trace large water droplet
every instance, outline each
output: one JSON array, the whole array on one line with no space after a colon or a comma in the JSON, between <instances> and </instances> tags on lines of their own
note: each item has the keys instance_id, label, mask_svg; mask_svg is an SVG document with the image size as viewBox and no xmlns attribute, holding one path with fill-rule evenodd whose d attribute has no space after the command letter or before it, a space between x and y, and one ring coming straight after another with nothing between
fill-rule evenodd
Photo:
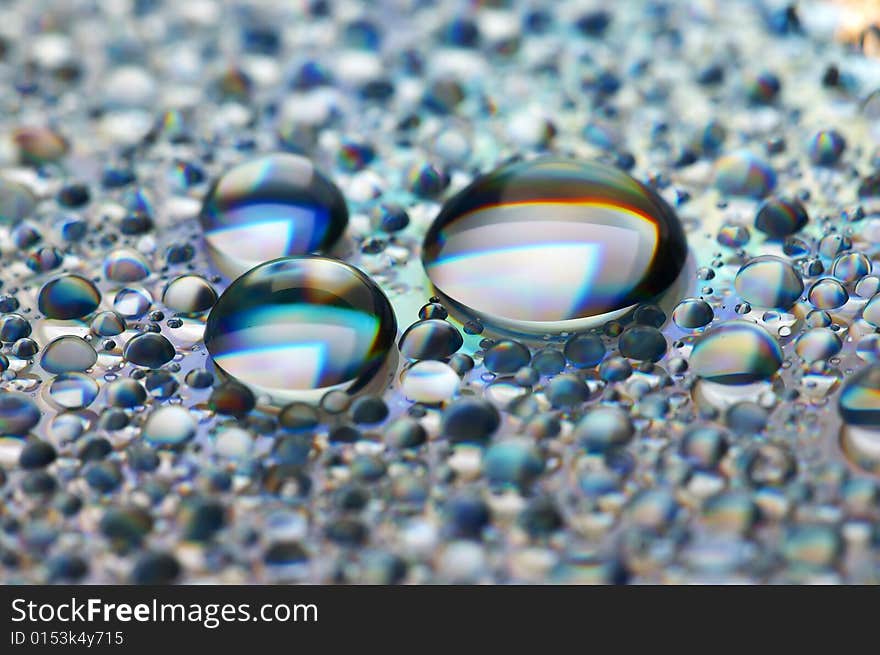
<instances>
[{"instance_id":1,"label":"large water droplet","mask_svg":"<svg viewBox=\"0 0 880 655\"><path fill-rule=\"evenodd\" d=\"M238 165L222 175L207 194L199 217L207 245L216 266L232 278L259 264L284 256L326 251L340 238L348 222L348 213L344 198L336 186L313 166L307 158L291 154L272 154Z\"/></svg>"},{"instance_id":2,"label":"large water droplet","mask_svg":"<svg viewBox=\"0 0 880 655\"><path fill-rule=\"evenodd\" d=\"M529 332L563 331L606 321L667 290L680 274L688 252L685 237L675 213L658 195L623 172L601 164L550 159L506 165L478 179L447 202L429 230L423 244L423 263L434 288L461 312L501 328Z\"/></svg>"},{"instance_id":3,"label":"large water droplet","mask_svg":"<svg viewBox=\"0 0 880 655\"><path fill-rule=\"evenodd\" d=\"M277 400L294 397L317 398L330 388L343 387L352 392L364 387L383 365L394 343L397 327L391 305L380 289L364 274L343 262L321 257L295 257L280 259L260 265L239 278L222 294L209 315L205 332L205 344L216 365L229 375Z\"/></svg>"}]
</instances>

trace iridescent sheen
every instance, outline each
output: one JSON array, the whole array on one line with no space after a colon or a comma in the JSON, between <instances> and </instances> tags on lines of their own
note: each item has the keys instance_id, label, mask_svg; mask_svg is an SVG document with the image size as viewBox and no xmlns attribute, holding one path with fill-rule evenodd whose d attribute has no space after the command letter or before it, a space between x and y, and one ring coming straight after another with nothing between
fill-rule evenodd
<instances>
[{"instance_id":1,"label":"iridescent sheen","mask_svg":"<svg viewBox=\"0 0 880 655\"><path fill-rule=\"evenodd\" d=\"M807 331L798 337L795 348L798 355L807 363L826 360L839 353L842 347L842 340L832 329L824 327L817 327Z\"/></svg>"},{"instance_id":2,"label":"iridescent sheen","mask_svg":"<svg viewBox=\"0 0 880 655\"><path fill-rule=\"evenodd\" d=\"M707 331L694 346L690 359L690 369L700 377L713 382L732 385L747 384L767 379L773 376L782 364L782 351L776 340L762 327L744 320L733 320Z\"/></svg>"},{"instance_id":3,"label":"iridescent sheen","mask_svg":"<svg viewBox=\"0 0 880 655\"><path fill-rule=\"evenodd\" d=\"M97 397L99 390L98 384L92 376L83 373L71 372L57 375L49 386L49 395L56 404L66 409L82 409L92 404Z\"/></svg>"},{"instance_id":4,"label":"iridescent sheen","mask_svg":"<svg viewBox=\"0 0 880 655\"><path fill-rule=\"evenodd\" d=\"M92 313L100 305L101 296L94 284L89 280L78 275L66 274L48 281L40 290L38 297L38 308L48 318L67 320L80 318Z\"/></svg>"},{"instance_id":5,"label":"iridescent sheen","mask_svg":"<svg viewBox=\"0 0 880 655\"><path fill-rule=\"evenodd\" d=\"M714 312L711 306L703 300L699 298L688 298L681 301L674 309L672 315L673 322L680 328L688 330L695 330L703 327L709 324L714 318Z\"/></svg>"},{"instance_id":6,"label":"iridescent sheen","mask_svg":"<svg viewBox=\"0 0 880 655\"><path fill-rule=\"evenodd\" d=\"M880 428L880 364L871 364L860 370L845 383L841 391L838 401L838 409L841 417L846 424L874 429Z\"/></svg>"},{"instance_id":7,"label":"iridescent sheen","mask_svg":"<svg viewBox=\"0 0 880 655\"><path fill-rule=\"evenodd\" d=\"M862 318L873 327L880 328L880 294L876 294L870 299L863 309Z\"/></svg>"},{"instance_id":8,"label":"iridescent sheen","mask_svg":"<svg viewBox=\"0 0 880 655\"><path fill-rule=\"evenodd\" d=\"M803 281L790 263L780 258L772 256L760 256L750 261L739 270L735 279L735 288L741 299L756 307L765 308L788 309L797 301L804 289Z\"/></svg>"},{"instance_id":9,"label":"iridescent sheen","mask_svg":"<svg viewBox=\"0 0 880 655\"><path fill-rule=\"evenodd\" d=\"M137 282L146 278L150 275L150 268L148 263L140 253L130 248L122 248L110 252L104 260L103 267L104 276L111 281L123 283Z\"/></svg>"},{"instance_id":10,"label":"iridescent sheen","mask_svg":"<svg viewBox=\"0 0 880 655\"><path fill-rule=\"evenodd\" d=\"M756 214L755 223L756 228L771 238L783 238L799 231L809 222L809 216L804 206L797 198L779 197L773 197L766 200L761 206Z\"/></svg>"},{"instance_id":11,"label":"iridescent sheen","mask_svg":"<svg viewBox=\"0 0 880 655\"><path fill-rule=\"evenodd\" d=\"M45 348L41 357L40 366L46 371L54 374L85 371L91 368L97 361L97 354L92 345L80 337L73 335L63 335L49 343Z\"/></svg>"},{"instance_id":12,"label":"iridescent sheen","mask_svg":"<svg viewBox=\"0 0 880 655\"><path fill-rule=\"evenodd\" d=\"M188 274L176 278L167 284L163 292L162 301L168 308L186 315L196 314L210 309L217 300L217 293L209 282L204 278L198 275Z\"/></svg>"},{"instance_id":13,"label":"iridescent sheen","mask_svg":"<svg viewBox=\"0 0 880 655\"><path fill-rule=\"evenodd\" d=\"M463 338L458 330L451 324L444 320L438 319L429 319L416 322L405 330L399 341L399 348L403 356L410 359L445 359L459 350L463 344Z\"/></svg>"},{"instance_id":14,"label":"iridescent sheen","mask_svg":"<svg viewBox=\"0 0 880 655\"><path fill-rule=\"evenodd\" d=\"M603 321L624 314L634 306L667 290L680 274L688 251L682 227L671 208L654 192L620 170L598 163L551 159L540 160L506 165L482 177L447 201L425 237L422 256L425 269L437 292L462 314L502 328L523 332L563 331Z\"/></svg>"},{"instance_id":15,"label":"iridescent sheen","mask_svg":"<svg viewBox=\"0 0 880 655\"><path fill-rule=\"evenodd\" d=\"M855 282L870 273L872 265L871 262L865 254L858 252L850 252L839 255L833 263L832 269L832 273L837 279L848 283Z\"/></svg>"},{"instance_id":16,"label":"iridescent sheen","mask_svg":"<svg viewBox=\"0 0 880 655\"><path fill-rule=\"evenodd\" d=\"M820 130L811 138L808 146L808 150L811 161L815 164L821 166L832 166L838 162L846 147L846 140L840 133L834 130Z\"/></svg>"},{"instance_id":17,"label":"iridescent sheen","mask_svg":"<svg viewBox=\"0 0 880 655\"><path fill-rule=\"evenodd\" d=\"M813 283L810 288L808 294L808 298L811 304L818 309L826 310L840 308L848 301L849 297L848 293L841 283L835 279L831 278L822 278Z\"/></svg>"},{"instance_id":18,"label":"iridescent sheen","mask_svg":"<svg viewBox=\"0 0 880 655\"><path fill-rule=\"evenodd\" d=\"M337 187L306 158L291 154L271 154L236 166L220 177L206 195L200 215L200 220L206 243L216 266L230 277L234 277L261 263L285 256L327 251L342 235L349 220L345 201Z\"/></svg>"},{"instance_id":19,"label":"iridescent sheen","mask_svg":"<svg viewBox=\"0 0 880 655\"><path fill-rule=\"evenodd\" d=\"M329 389L339 387L354 392L366 385L382 366L393 346L397 331L396 321L390 303L376 284L358 270L340 261L314 256L280 258L256 267L238 279L222 294L209 315L205 331L205 344L216 366L232 377L279 400L300 396L312 399Z\"/></svg>"}]
</instances>

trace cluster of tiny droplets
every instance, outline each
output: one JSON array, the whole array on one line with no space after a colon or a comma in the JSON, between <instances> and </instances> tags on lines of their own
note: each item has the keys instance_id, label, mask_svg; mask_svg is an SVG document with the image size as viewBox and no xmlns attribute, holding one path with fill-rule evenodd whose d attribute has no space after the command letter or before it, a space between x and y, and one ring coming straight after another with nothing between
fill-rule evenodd
<instances>
[{"instance_id":1,"label":"cluster of tiny droplets","mask_svg":"<svg viewBox=\"0 0 880 655\"><path fill-rule=\"evenodd\" d=\"M744 0L581 2L258 1L20 0L4 4L0 26L0 389L0 581L109 583L876 582L880 576L880 435L880 267L880 65L858 46L834 41L836 13L827 3ZM455 315L432 290L420 262L422 240L444 201L481 173L541 154L602 163L626 170L674 206L687 236L690 259L672 296L580 333L512 336ZM203 342L208 312L232 281L207 251L198 216L212 183L232 168L273 152L305 156L340 188L350 212L341 259L370 275L395 308L400 356L384 387L353 397L341 390L281 406L218 372Z\"/></svg>"}]
</instances>

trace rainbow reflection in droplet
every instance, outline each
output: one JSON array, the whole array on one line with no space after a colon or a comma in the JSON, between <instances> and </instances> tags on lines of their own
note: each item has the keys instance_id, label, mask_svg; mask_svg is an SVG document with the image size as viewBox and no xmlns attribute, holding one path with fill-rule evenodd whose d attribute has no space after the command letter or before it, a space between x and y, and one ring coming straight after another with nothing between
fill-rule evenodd
<instances>
[{"instance_id":1,"label":"rainbow reflection in droplet","mask_svg":"<svg viewBox=\"0 0 880 655\"><path fill-rule=\"evenodd\" d=\"M290 154L272 154L236 166L219 178L205 197L200 219L206 243L216 266L230 277L234 277L258 264L280 257L326 251L342 236L348 221L348 213L344 198L337 187L306 158Z\"/></svg>"},{"instance_id":2,"label":"rainbow reflection in droplet","mask_svg":"<svg viewBox=\"0 0 880 655\"><path fill-rule=\"evenodd\" d=\"M838 399L838 411L843 422L840 434L840 448L847 460L862 471L876 475L880 474L880 364L871 364L860 370L845 383Z\"/></svg>"},{"instance_id":3,"label":"rainbow reflection in droplet","mask_svg":"<svg viewBox=\"0 0 880 655\"><path fill-rule=\"evenodd\" d=\"M637 304L665 292L679 276L687 256L685 236L675 213L657 194L622 171L602 164L554 159L508 164L482 177L447 201L425 237L422 256L425 269L436 290L458 310L501 328L529 332L563 331L618 317Z\"/></svg>"},{"instance_id":4,"label":"rainbow reflection in droplet","mask_svg":"<svg viewBox=\"0 0 880 655\"><path fill-rule=\"evenodd\" d=\"M300 397L312 399L331 388L343 387L351 393L363 388L381 368L394 344L397 328L391 305L378 286L358 270L340 261L314 256L280 258L256 267L238 279L222 294L209 315L205 332L205 344L215 364L228 375L278 400Z\"/></svg>"},{"instance_id":5,"label":"rainbow reflection in droplet","mask_svg":"<svg viewBox=\"0 0 880 655\"><path fill-rule=\"evenodd\" d=\"M875 429L880 428L880 365L874 364L865 367L852 376L843 386L838 401L838 410L844 422L850 425L856 425Z\"/></svg>"},{"instance_id":6,"label":"rainbow reflection in droplet","mask_svg":"<svg viewBox=\"0 0 880 655\"><path fill-rule=\"evenodd\" d=\"M690 359L690 369L701 378L721 384L748 384L768 379L776 373L782 364L782 351L776 340L762 327L744 320L734 320L710 329L700 339L694 347Z\"/></svg>"},{"instance_id":7,"label":"rainbow reflection in droplet","mask_svg":"<svg viewBox=\"0 0 880 655\"><path fill-rule=\"evenodd\" d=\"M735 279L735 288L740 298L756 307L765 308L788 309L797 301L804 289L803 281L794 268L788 261L772 256L759 256L746 263L738 272Z\"/></svg>"}]
</instances>

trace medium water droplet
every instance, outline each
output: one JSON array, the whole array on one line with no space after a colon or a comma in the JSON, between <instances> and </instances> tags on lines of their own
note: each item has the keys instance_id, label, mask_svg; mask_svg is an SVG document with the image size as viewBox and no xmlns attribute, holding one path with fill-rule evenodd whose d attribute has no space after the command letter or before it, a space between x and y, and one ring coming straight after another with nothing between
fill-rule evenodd
<instances>
[{"instance_id":1,"label":"medium water droplet","mask_svg":"<svg viewBox=\"0 0 880 655\"><path fill-rule=\"evenodd\" d=\"M54 340L47 345L40 360L41 367L46 371L54 374L78 371L85 371L91 368L97 361L97 354L91 344L78 336L70 335L65 335Z\"/></svg>"},{"instance_id":2,"label":"medium water droplet","mask_svg":"<svg viewBox=\"0 0 880 655\"><path fill-rule=\"evenodd\" d=\"M698 329L707 325L714 319L714 313L712 307L707 303L701 299L695 298L689 298L680 302L673 311L672 317L673 321L678 327L688 330L693 330Z\"/></svg>"},{"instance_id":3,"label":"medium water droplet","mask_svg":"<svg viewBox=\"0 0 880 655\"><path fill-rule=\"evenodd\" d=\"M762 308L789 309L797 300L804 289L803 281L793 267L785 260L772 256L760 256L745 264L738 272L735 279L735 289L741 298L753 306Z\"/></svg>"},{"instance_id":4,"label":"medium water droplet","mask_svg":"<svg viewBox=\"0 0 880 655\"><path fill-rule=\"evenodd\" d=\"M215 264L225 274L234 277L258 264L285 256L327 251L341 236L348 222L348 213L344 198L336 186L306 158L291 154L272 154L236 166L220 177L205 197L200 219L206 242Z\"/></svg>"},{"instance_id":5,"label":"medium water droplet","mask_svg":"<svg viewBox=\"0 0 880 655\"><path fill-rule=\"evenodd\" d=\"M163 293L162 302L169 308L177 312L188 315L196 314L210 309L217 300L217 293L208 281L198 275L189 274L181 276L171 281L166 287Z\"/></svg>"},{"instance_id":6,"label":"medium water droplet","mask_svg":"<svg viewBox=\"0 0 880 655\"><path fill-rule=\"evenodd\" d=\"M777 342L766 330L755 324L741 320L734 320L710 329L702 336L693 349L689 363L692 371L702 378L721 384L748 384L769 378L774 375L782 363L782 352Z\"/></svg>"},{"instance_id":7,"label":"medium water droplet","mask_svg":"<svg viewBox=\"0 0 880 655\"><path fill-rule=\"evenodd\" d=\"M459 389L461 381L456 372L446 363L434 360L425 360L416 363L404 372L402 382L402 390L405 396L413 401L434 404L444 402L451 399Z\"/></svg>"},{"instance_id":8,"label":"medium water droplet","mask_svg":"<svg viewBox=\"0 0 880 655\"><path fill-rule=\"evenodd\" d=\"M847 380L842 389L838 401L838 408L841 416L846 424L872 428L880 428L880 365L872 364L862 369Z\"/></svg>"},{"instance_id":9,"label":"medium water droplet","mask_svg":"<svg viewBox=\"0 0 880 655\"><path fill-rule=\"evenodd\" d=\"M300 395L316 399L329 389L343 385L352 392L366 385L382 366L393 346L397 328L390 303L380 289L365 274L342 262L321 257L295 257L276 260L256 267L238 279L222 294L209 315L205 331L205 344L215 364L223 371L254 389L263 391L277 399Z\"/></svg>"},{"instance_id":10,"label":"medium water droplet","mask_svg":"<svg viewBox=\"0 0 880 655\"><path fill-rule=\"evenodd\" d=\"M38 298L38 308L47 318L60 319L64 320L80 318L92 313L98 306L101 300L100 293L92 282L83 277L72 274L68 274L50 280L41 288Z\"/></svg>"}]
</instances>

